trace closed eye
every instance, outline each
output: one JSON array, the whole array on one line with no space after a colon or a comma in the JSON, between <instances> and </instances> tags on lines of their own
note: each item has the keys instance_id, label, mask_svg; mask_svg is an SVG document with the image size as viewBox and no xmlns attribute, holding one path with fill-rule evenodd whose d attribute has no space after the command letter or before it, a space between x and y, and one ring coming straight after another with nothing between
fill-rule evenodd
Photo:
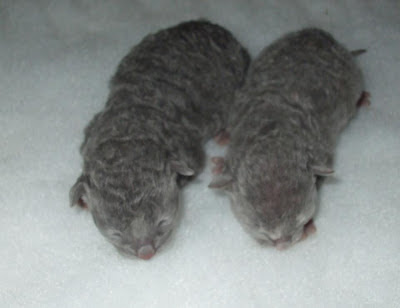
<instances>
[{"instance_id":1,"label":"closed eye","mask_svg":"<svg viewBox=\"0 0 400 308\"><path fill-rule=\"evenodd\" d=\"M122 235L120 231L112 230L108 230L107 232L107 236L110 240L115 241L121 241L122 239Z\"/></svg>"},{"instance_id":2,"label":"closed eye","mask_svg":"<svg viewBox=\"0 0 400 308\"><path fill-rule=\"evenodd\" d=\"M272 241L272 237L271 239L270 234L267 233L264 229L260 227L257 231L257 233L255 235L256 239L257 237L259 241L260 240L268 242Z\"/></svg>"},{"instance_id":3,"label":"closed eye","mask_svg":"<svg viewBox=\"0 0 400 308\"><path fill-rule=\"evenodd\" d=\"M168 219L163 219L158 223L157 228L156 235L160 237L162 237L169 234L172 231L170 227L171 225L171 221Z\"/></svg>"},{"instance_id":4,"label":"closed eye","mask_svg":"<svg viewBox=\"0 0 400 308\"><path fill-rule=\"evenodd\" d=\"M157 228L163 228L169 225L170 223L170 221L166 219L161 220L157 225Z\"/></svg>"}]
</instances>

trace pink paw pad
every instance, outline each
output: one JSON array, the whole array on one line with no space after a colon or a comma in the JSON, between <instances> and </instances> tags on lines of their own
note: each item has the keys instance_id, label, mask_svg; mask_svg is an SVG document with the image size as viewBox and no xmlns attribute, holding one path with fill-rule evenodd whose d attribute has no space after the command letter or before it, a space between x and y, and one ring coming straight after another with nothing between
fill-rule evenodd
<instances>
[{"instance_id":1,"label":"pink paw pad","mask_svg":"<svg viewBox=\"0 0 400 308\"><path fill-rule=\"evenodd\" d=\"M222 130L221 132L217 134L214 138L214 140L218 145L223 146L228 144L230 140L230 136L228 132L226 130Z\"/></svg>"},{"instance_id":2,"label":"pink paw pad","mask_svg":"<svg viewBox=\"0 0 400 308\"><path fill-rule=\"evenodd\" d=\"M78 206L85 210L88 210L88 206L85 201L81 200L83 199L81 197L78 201Z\"/></svg>"},{"instance_id":3,"label":"pink paw pad","mask_svg":"<svg viewBox=\"0 0 400 308\"><path fill-rule=\"evenodd\" d=\"M215 165L212 169L212 173L216 175L221 174L223 170L224 164L224 158L222 157L212 157L211 160Z\"/></svg>"},{"instance_id":4,"label":"pink paw pad","mask_svg":"<svg viewBox=\"0 0 400 308\"><path fill-rule=\"evenodd\" d=\"M357 102L357 107L366 106L370 106L371 104L370 100L370 96L371 96L369 92L365 91L363 91L358 101Z\"/></svg>"},{"instance_id":5,"label":"pink paw pad","mask_svg":"<svg viewBox=\"0 0 400 308\"><path fill-rule=\"evenodd\" d=\"M306 239L306 238L312 234L316 233L316 228L314 223L312 219L304 226L304 231L302 236L301 239L302 240Z\"/></svg>"}]
</instances>

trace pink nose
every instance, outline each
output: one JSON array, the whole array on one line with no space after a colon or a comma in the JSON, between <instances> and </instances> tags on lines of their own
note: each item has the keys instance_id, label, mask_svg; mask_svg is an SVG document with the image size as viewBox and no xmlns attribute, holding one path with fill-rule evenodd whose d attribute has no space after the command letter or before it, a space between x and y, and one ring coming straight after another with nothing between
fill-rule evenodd
<instances>
[{"instance_id":1,"label":"pink nose","mask_svg":"<svg viewBox=\"0 0 400 308\"><path fill-rule=\"evenodd\" d=\"M274 241L274 243L275 247L279 250L283 250L289 247L290 245L290 237L285 237L278 239Z\"/></svg>"},{"instance_id":2,"label":"pink nose","mask_svg":"<svg viewBox=\"0 0 400 308\"><path fill-rule=\"evenodd\" d=\"M144 260L148 260L154 256L155 252L155 250L153 246L151 245L147 245L140 247L140 249L138 251L138 257Z\"/></svg>"}]
</instances>

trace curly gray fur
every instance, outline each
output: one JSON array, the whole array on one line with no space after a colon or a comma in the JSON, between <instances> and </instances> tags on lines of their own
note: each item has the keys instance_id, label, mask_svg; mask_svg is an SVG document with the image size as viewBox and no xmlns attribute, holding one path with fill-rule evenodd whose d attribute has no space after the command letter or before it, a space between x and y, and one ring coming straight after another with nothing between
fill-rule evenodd
<instances>
[{"instance_id":1,"label":"curly gray fur","mask_svg":"<svg viewBox=\"0 0 400 308\"><path fill-rule=\"evenodd\" d=\"M354 62L353 55L338 43L330 34L318 29L306 29L301 31L288 34L263 50L250 66L248 77L242 89L238 91L230 121L231 139L222 173L215 177L209 187L226 189L231 198L233 212L246 231L261 243L279 246L283 248L299 240L303 235L304 227L315 215L317 197L316 182L317 178L333 172L330 168L332 164L335 143L340 132L355 114L357 100L363 91L363 80L361 72Z\"/></svg>"},{"instance_id":2,"label":"curly gray fur","mask_svg":"<svg viewBox=\"0 0 400 308\"><path fill-rule=\"evenodd\" d=\"M164 242L177 224L179 188L202 170L204 162L203 143L226 127L228 114L235 89L241 86L250 60L247 52L229 32L220 26L204 21L190 21L145 37L120 63L110 83L110 93L104 110L97 114L85 130L85 138L80 150L84 160L83 173L70 192L71 204L81 203L87 205L100 232L124 254L148 258Z\"/></svg>"}]
</instances>

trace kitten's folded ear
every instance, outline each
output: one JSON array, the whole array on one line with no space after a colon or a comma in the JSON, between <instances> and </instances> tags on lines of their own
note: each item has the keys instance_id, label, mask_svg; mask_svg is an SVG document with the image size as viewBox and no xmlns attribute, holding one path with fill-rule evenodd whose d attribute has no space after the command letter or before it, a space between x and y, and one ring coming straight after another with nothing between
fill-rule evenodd
<instances>
[{"instance_id":1,"label":"kitten's folded ear","mask_svg":"<svg viewBox=\"0 0 400 308\"><path fill-rule=\"evenodd\" d=\"M70 202L70 206L78 205L82 208L88 208L87 204L84 200L87 194L87 190L89 186L89 179L87 175L82 174L77 180L70 190L69 194Z\"/></svg>"},{"instance_id":2,"label":"kitten's folded ear","mask_svg":"<svg viewBox=\"0 0 400 308\"><path fill-rule=\"evenodd\" d=\"M311 166L311 168L312 171L315 176L320 176L324 177L333 175L334 174L334 170L333 169L323 165L315 165Z\"/></svg>"},{"instance_id":3,"label":"kitten's folded ear","mask_svg":"<svg viewBox=\"0 0 400 308\"><path fill-rule=\"evenodd\" d=\"M170 160L170 166L172 171L184 176L193 176L195 173L196 172L192 169L183 161L172 160L171 162Z\"/></svg>"},{"instance_id":4,"label":"kitten's folded ear","mask_svg":"<svg viewBox=\"0 0 400 308\"><path fill-rule=\"evenodd\" d=\"M328 166L332 166L332 154L329 150L328 145L324 142L317 145L317 150L320 154L320 157L316 157L313 153L315 149L309 147L307 167L309 171L315 176L319 177L323 177L332 176L334 173L334 169Z\"/></svg>"}]
</instances>

